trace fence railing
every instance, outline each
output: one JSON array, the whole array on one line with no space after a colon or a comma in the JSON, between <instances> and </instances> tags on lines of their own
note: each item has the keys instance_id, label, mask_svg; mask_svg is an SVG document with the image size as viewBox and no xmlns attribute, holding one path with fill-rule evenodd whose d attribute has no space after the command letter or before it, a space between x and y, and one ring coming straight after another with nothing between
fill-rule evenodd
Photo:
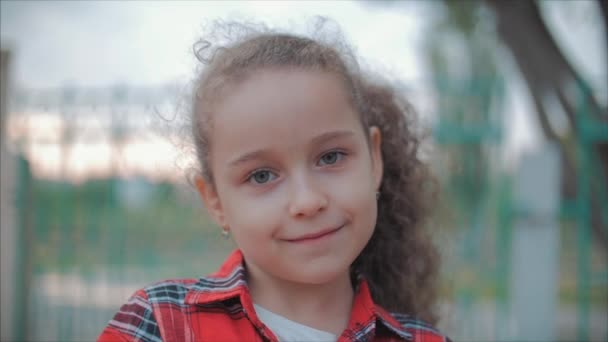
<instances>
[{"instance_id":1,"label":"fence railing","mask_svg":"<svg viewBox=\"0 0 608 342\"><path fill-rule=\"evenodd\" d=\"M13 309L17 339L40 340L90 340L95 338L121 303L137 288L153 281L173 277L196 277L213 271L233 246L220 238L219 230L209 222L195 193L186 183L180 154L172 154L174 148L188 154L187 143L179 140L185 122L171 113L180 113L184 89L174 85L169 87L138 89L121 86L104 89L71 88L44 90L19 90L11 98L11 113L8 124L9 146L18 162L18 179L15 197L18 233L17 264L21 270L14 279L16 287L22 290ZM496 158L504 143L499 114L485 102L476 100L462 107L463 111L473 108L480 113L473 125L465 116L436 121L435 138L438 156L433 159L433 165L443 185L446 211L437 213L436 223L441 226L442 238L437 241L444 252L443 291L445 319L441 324L454 340L507 340L519 337L512 310L513 238L514 221L527 211L515 202L513 173L497 166ZM601 324L608 307L599 302L608 298L605 282L594 280L594 270L608 267L593 255L605 255L606 251L594 245L589 231L587 195L582 189L575 208L569 215L557 214L558 230L578 233L576 244L562 234L557 253L560 271L557 298L557 338L605 338L608 334ZM591 139L583 133L580 145L580 184L591 184L586 180L599 168L585 144L592 139L607 139L602 130L595 129ZM571 311L558 308L571 297L578 308L578 330L570 328ZM470 99L489 96L480 85L468 90ZM436 96L449 99L451 84ZM566 255L578 254L578 262L574 266ZM570 296L572 279L578 292ZM133 162L143 154L153 157ZM138 163L153 167L140 167Z\"/></svg>"}]
</instances>

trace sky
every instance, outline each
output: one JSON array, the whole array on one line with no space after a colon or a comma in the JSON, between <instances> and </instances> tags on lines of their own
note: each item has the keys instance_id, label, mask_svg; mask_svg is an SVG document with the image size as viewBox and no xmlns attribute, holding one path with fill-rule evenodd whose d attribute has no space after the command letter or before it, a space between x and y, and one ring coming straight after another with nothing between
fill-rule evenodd
<instances>
[{"instance_id":1,"label":"sky","mask_svg":"<svg viewBox=\"0 0 608 342\"><path fill-rule=\"evenodd\" d=\"M17 86L30 89L59 88L68 85L80 87L109 87L116 84L126 84L134 86L152 86L175 82L186 83L194 77L197 64L192 52L192 45L202 35L204 22L215 19L228 19L264 21L267 25L301 33L308 31L313 16L322 15L333 19L341 28L348 42L353 45L363 65L405 85L421 94L425 91L427 72L422 47L425 37L425 31L436 16L431 7L419 1L404 1L395 6L383 6L364 1L272 1L260 2L224 1L220 2L206 1L123 1L4 1L0 2L0 35L2 47L11 49L13 56L12 80ZM593 2L586 1L543 1L541 5L546 20L558 43L574 66L597 85L606 89L606 49L602 31L594 23L599 23ZM541 142L538 127L531 118L532 109L523 83L515 75L508 96L507 111L512 113L506 123L508 150L512 159ZM426 103L419 97L412 102L424 116Z\"/></svg>"},{"instance_id":2,"label":"sky","mask_svg":"<svg viewBox=\"0 0 608 342\"><path fill-rule=\"evenodd\" d=\"M3 1L1 5L0 29L3 46L11 47L17 58L15 62L15 82L30 87L56 87L70 82L82 86L120 83L139 84L158 84L173 80L182 80L192 77L195 61L192 54L192 45L201 34L203 21L216 18L231 18L261 20L272 26L294 28L297 32L306 29L306 19L316 15L323 15L335 20L343 30L348 40L356 46L358 54L372 64L396 73L405 81L415 81L424 77L423 57L420 46L427 24L433 20L432 10L422 2L404 1L397 6L371 5L369 1L277 1L255 2L227 1L173 1ZM589 23L598 23L592 3L588 1L550 1L541 3L545 17L558 42L573 62L588 75L606 75L606 57L602 32Z\"/></svg>"},{"instance_id":3,"label":"sky","mask_svg":"<svg viewBox=\"0 0 608 342\"><path fill-rule=\"evenodd\" d=\"M271 26L292 27L298 32L306 28L306 19L318 14L336 19L350 41L355 41L359 54L374 60L374 65L380 64L391 68L406 79L416 79L423 76L415 61L421 58L414 46L419 38L420 28L415 6L407 5L403 11L393 12L378 7L347 1L332 2L328 1L282 2L274 1L263 3L229 1L221 2L170 2L156 1L98 2L88 1L50 2L22 2L2 1L2 31L3 45L12 46L16 55L16 82L31 87L51 87L69 83L85 86L119 83L140 84L158 84L172 80L190 79L196 64L192 54L192 44L201 36L203 21L216 18L232 18L262 20Z\"/></svg>"}]
</instances>

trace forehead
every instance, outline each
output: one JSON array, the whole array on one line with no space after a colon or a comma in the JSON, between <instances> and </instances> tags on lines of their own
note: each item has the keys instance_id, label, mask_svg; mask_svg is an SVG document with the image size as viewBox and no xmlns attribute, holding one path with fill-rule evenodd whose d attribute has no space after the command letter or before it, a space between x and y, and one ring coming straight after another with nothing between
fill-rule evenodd
<instances>
[{"instance_id":1,"label":"forehead","mask_svg":"<svg viewBox=\"0 0 608 342\"><path fill-rule=\"evenodd\" d=\"M279 143L285 146L296 146L307 143L311 138L332 130L352 130L363 136L362 129L358 116L351 104L350 97L339 77L331 73L316 71L275 69L258 71L237 85L232 87L225 92L221 101L215 108L213 116L213 126L211 131L212 151L231 153L258 145L263 148Z\"/></svg>"}]
</instances>

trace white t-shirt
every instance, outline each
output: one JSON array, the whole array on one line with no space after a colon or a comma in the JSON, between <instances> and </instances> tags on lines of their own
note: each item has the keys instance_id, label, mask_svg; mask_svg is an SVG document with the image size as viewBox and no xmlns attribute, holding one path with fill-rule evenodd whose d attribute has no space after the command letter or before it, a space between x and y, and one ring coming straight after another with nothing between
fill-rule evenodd
<instances>
[{"instance_id":1,"label":"white t-shirt","mask_svg":"<svg viewBox=\"0 0 608 342\"><path fill-rule=\"evenodd\" d=\"M310 327L290 320L280 315L274 313L254 303L254 307L259 318L276 336L281 342L290 342L294 341L303 342L333 342L337 341L337 336L331 333L324 331L315 329Z\"/></svg>"}]
</instances>

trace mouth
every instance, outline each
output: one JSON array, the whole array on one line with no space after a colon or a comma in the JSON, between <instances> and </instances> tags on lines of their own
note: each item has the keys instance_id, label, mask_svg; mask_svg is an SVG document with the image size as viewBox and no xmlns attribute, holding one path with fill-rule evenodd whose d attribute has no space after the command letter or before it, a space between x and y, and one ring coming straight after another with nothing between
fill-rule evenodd
<instances>
[{"instance_id":1,"label":"mouth","mask_svg":"<svg viewBox=\"0 0 608 342\"><path fill-rule=\"evenodd\" d=\"M285 241L295 243L303 243L317 241L329 237L345 226L341 225L336 228L325 229L321 231L303 235L293 239L285 239Z\"/></svg>"}]
</instances>

